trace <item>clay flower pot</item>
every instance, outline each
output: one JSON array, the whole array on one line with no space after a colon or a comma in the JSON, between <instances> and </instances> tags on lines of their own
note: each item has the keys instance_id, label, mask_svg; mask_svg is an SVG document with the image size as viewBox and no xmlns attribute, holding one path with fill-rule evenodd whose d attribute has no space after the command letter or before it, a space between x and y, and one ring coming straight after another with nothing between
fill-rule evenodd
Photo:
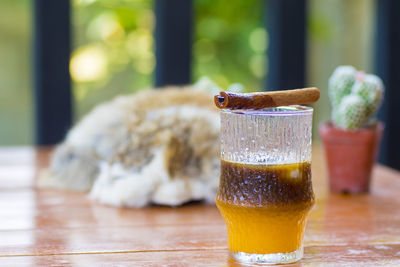
<instances>
[{"instance_id":1,"label":"clay flower pot","mask_svg":"<svg viewBox=\"0 0 400 267\"><path fill-rule=\"evenodd\" d=\"M335 127L329 122L320 125L319 129L320 135L324 145L325 154L328 170L330 192L355 193L364 193L369 192L372 168L375 162L376 156L379 149L380 141L384 126L380 121L373 127L350 131L351 130L343 130Z\"/></svg>"}]
</instances>

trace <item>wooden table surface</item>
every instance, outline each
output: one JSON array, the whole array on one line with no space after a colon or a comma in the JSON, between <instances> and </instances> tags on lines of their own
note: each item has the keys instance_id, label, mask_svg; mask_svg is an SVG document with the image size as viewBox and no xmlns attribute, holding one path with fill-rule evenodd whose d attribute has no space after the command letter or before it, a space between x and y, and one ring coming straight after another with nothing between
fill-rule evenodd
<instances>
[{"instance_id":1,"label":"wooden table surface","mask_svg":"<svg viewBox=\"0 0 400 267\"><path fill-rule=\"evenodd\" d=\"M49 149L17 148L0 148L0 266L234 266L227 258L227 238L223 221L214 205L192 204L177 208L161 207L152 207L141 209L118 208L101 205L87 198L85 194L81 193L35 188L34 180L37 173L48 161ZM313 151L313 180L317 201L310 215L305 236L305 253L302 261L290 266L400 266L400 173L382 166L376 166L373 175L372 192L368 195L346 196L328 194L326 186L325 166L320 146L315 144Z\"/></svg>"}]
</instances>

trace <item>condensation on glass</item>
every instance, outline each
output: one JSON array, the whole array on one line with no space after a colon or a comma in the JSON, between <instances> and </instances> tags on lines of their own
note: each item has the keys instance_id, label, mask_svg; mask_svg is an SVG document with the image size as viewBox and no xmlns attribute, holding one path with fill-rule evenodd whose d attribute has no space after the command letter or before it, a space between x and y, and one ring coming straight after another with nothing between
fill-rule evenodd
<instances>
[{"instance_id":1,"label":"condensation on glass","mask_svg":"<svg viewBox=\"0 0 400 267\"><path fill-rule=\"evenodd\" d=\"M311 140L312 118L312 108L299 106L266 109L259 111L254 110L248 111L239 111L221 110L221 157L226 160L234 162L257 164L266 164L271 165L303 162L311 160Z\"/></svg>"}]
</instances>

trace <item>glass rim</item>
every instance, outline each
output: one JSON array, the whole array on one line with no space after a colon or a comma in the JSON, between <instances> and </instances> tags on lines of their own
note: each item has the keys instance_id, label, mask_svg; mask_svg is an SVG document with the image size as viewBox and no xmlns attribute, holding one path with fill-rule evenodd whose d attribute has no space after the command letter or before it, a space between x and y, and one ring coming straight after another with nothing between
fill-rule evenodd
<instances>
[{"instance_id":1,"label":"glass rim","mask_svg":"<svg viewBox=\"0 0 400 267\"><path fill-rule=\"evenodd\" d=\"M291 116L304 115L308 115L313 113L313 108L308 106L298 105L292 105L290 106L282 106L271 108L267 108L258 110L250 109L241 109L233 110L225 109L221 109L221 113L234 114L241 115L264 116Z\"/></svg>"}]
</instances>

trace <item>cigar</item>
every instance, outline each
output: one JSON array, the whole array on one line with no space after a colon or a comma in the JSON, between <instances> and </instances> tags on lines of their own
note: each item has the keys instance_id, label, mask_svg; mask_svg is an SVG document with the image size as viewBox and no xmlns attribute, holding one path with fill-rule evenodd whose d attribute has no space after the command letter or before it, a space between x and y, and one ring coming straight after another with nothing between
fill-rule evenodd
<instances>
[{"instance_id":1,"label":"cigar","mask_svg":"<svg viewBox=\"0 0 400 267\"><path fill-rule=\"evenodd\" d=\"M320 94L318 89L314 87L310 88L296 89L291 90L273 91L266 92L246 93L233 93L229 92L221 91L219 95L214 95L214 101L216 106L221 109L259 109L275 107L282 106L295 105L310 104L316 102L319 98Z\"/></svg>"}]
</instances>

